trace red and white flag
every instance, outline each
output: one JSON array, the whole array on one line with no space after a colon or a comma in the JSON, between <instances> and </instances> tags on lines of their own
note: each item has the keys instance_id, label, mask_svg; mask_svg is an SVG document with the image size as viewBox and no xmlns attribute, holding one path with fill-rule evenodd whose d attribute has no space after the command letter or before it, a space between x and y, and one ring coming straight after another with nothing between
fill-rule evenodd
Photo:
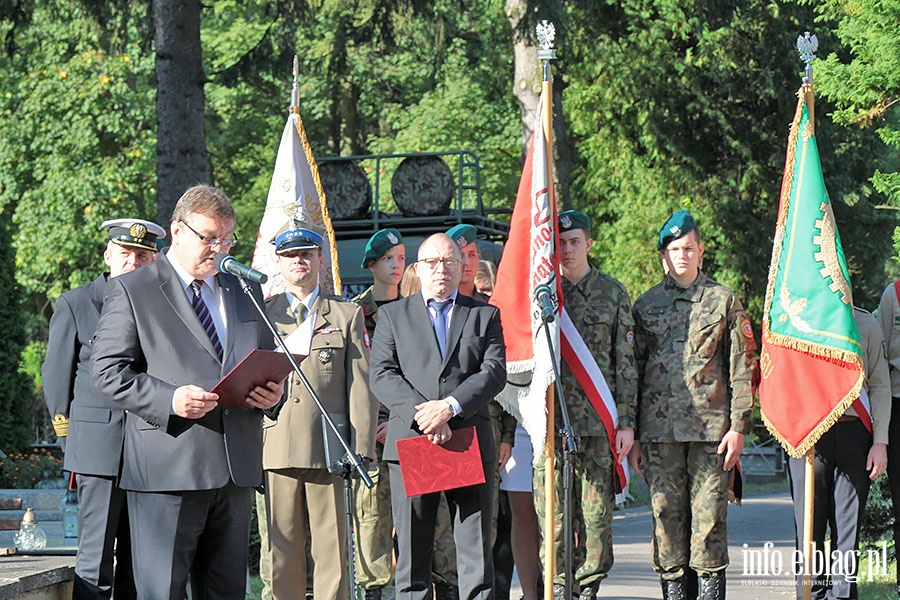
<instances>
[{"instance_id":1,"label":"red and white flag","mask_svg":"<svg viewBox=\"0 0 900 600\"><path fill-rule=\"evenodd\" d=\"M498 399L502 406L515 415L531 437L536 458L542 452L546 434L546 390L554 382L553 361L558 361L558 356L551 356L540 317L541 309L534 299L535 289L542 284L550 289L554 304L558 307L560 297L557 246L558 230L555 198L547 169L542 120L543 95L536 115L534 132L528 148L511 221L510 232L498 270L497 279L490 302L499 308L506 347L507 368L510 381ZM559 327L558 320L548 324L554 348L559 349Z\"/></svg>"},{"instance_id":2,"label":"red and white flag","mask_svg":"<svg viewBox=\"0 0 900 600\"><path fill-rule=\"evenodd\" d=\"M559 355L551 356L543 327L549 328L553 345L562 356L604 424L614 458L618 416L615 402L599 366L566 312L559 279L557 207L550 170L548 166L542 118L544 99L542 94L511 221L510 233L498 271L496 284L490 302L499 308L506 347L507 368L510 382L498 398L502 406L518 417L531 438L536 458L543 451L546 438L546 390L554 382L553 361L559 361ZM535 290L540 286L548 286L558 316L553 323L542 324L541 309L535 299ZM617 491L624 496L628 478L627 469L616 460Z\"/></svg>"},{"instance_id":3,"label":"red and white flag","mask_svg":"<svg viewBox=\"0 0 900 600\"><path fill-rule=\"evenodd\" d=\"M284 292L284 282L277 265L274 246L271 242L277 232L292 218L318 225L326 230L326 246L321 250L326 262L320 277L321 286L328 292L340 294L341 288L334 231L328 214L325 196L319 177L316 161L308 142L298 108L293 106L285 126L276 158L265 210L260 226L251 266L267 274L269 278L263 289L267 297Z\"/></svg>"}]
</instances>

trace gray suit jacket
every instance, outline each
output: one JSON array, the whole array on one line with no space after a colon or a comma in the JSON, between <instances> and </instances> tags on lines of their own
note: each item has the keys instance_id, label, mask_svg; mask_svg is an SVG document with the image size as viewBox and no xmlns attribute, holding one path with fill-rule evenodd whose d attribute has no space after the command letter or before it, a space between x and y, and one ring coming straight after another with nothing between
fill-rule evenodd
<instances>
[{"instance_id":1,"label":"gray suit jacket","mask_svg":"<svg viewBox=\"0 0 900 600\"><path fill-rule=\"evenodd\" d=\"M110 280L95 338L92 371L99 389L128 412L120 487L137 491L177 491L217 489L232 481L239 487L259 486L261 482L261 410L217 407L198 420L185 419L172 413L172 398L176 388L190 383L209 390L254 348L272 348L273 338L249 298L243 293L235 276L217 274L226 310L227 332L223 346L224 359L220 362L186 295L178 276L167 257L160 256L156 263ZM262 302L259 286L254 286L254 294Z\"/></svg>"},{"instance_id":2,"label":"gray suit jacket","mask_svg":"<svg viewBox=\"0 0 900 600\"><path fill-rule=\"evenodd\" d=\"M428 312L421 293L381 306L372 346L370 376L371 389L381 403L391 411L384 454L384 460L398 461L395 441L420 435L414 420L416 403L453 396L459 401L463 412L450 420L451 430L475 426L484 463L497 460L488 402L504 387L506 379L505 351L498 309L458 293L451 317L445 356L441 357Z\"/></svg>"},{"instance_id":3,"label":"gray suit jacket","mask_svg":"<svg viewBox=\"0 0 900 600\"><path fill-rule=\"evenodd\" d=\"M69 419L68 436L59 438L65 452L64 469L81 474L108 476L118 475L122 448L124 428L124 410L115 405L96 388L91 378L90 368L94 334L103 304L103 300L108 274L103 274L93 281L59 296L51 321L46 356L42 368L44 398L51 416L61 414Z\"/></svg>"}]
</instances>

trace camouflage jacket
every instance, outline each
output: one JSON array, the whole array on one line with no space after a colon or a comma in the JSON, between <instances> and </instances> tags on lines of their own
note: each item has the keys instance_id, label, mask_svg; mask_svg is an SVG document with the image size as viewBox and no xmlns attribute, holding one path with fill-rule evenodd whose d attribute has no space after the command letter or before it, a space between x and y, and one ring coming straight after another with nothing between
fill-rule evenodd
<instances>
[{"instance_id":1,"label":"camouflage jacket","mask_svg":"<svg viewBox=\"0 0 900 600\"><path fill-rule=\"evenodd\" d=\"M616 403L619 417L619 429L635 427L634 417L637 389L637 374L633 349L633 323L628 292L620 282L591 265L591 270L581 281L574 285L563 277L562 287L565 309L600 368ZM606 436L606 431L598 415L570 369L563 361L561 382L574 432L580 436ZM557 430L562 426L560 411L555 410Z\"/></svg>"},{"instance_id":2,"label":"camouflage jacket","mask_svg":"<svg viewBox=\"0 0 900 600\"><path fill-rule=\"evenodd\" d=\"M753 379L757 368L756 345L750 323L738 298L730 289L710 279L701 272L693 284L684 290L669 276L636 300L634 307L635 331L635 352L639 376L637 436L639 440L660 442L719 441L729 429L747 434L753 401Z\"/></svg>"},{"instance_id":3,"label":"camouflage jacket","mask_svg":"<svg viewBox=\"0 0 900 600\"><path fill-rule=\"evenodd\" d=\"M377 316L378 306L373 296L374 285L350 300L361 307L363 312L366 331L371 341L377 322ZM378 423L381 424L389 419L389 410L379 403L379 408Z\"/></svg>"},{"instance_id":4,"label":"camouflage jacket","mask_svg":"<svg viewBox=\"0 0 900 600\"><path fill-rule=\"evenodd\" d=\"M360 294L350 300L362 307L364 316L366 330L370 337L373 335L377 322L377 316L378 306L375 301L373 295L374 286L371 286Z\"/></svg>"}]
</instances>

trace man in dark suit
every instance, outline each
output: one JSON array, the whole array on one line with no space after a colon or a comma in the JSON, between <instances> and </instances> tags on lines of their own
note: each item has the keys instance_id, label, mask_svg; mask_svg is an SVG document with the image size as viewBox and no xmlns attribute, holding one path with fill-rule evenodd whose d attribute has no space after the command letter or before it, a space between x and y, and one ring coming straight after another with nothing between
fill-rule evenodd
<instances>
[{"instance_id":1,"label":"man in dark suit","mask_svg":"<svg viewBox=\"0 0 900 600\"><path fill-rule=\"evenodd\" d=\"M440 493L406 497L398 457L396 441L426 434L433 444L447 443L456 429L475 426L482 457L486 483L444 491L453 515L461 598L491 598L493 579L491 559L491 516L493 472L496 468L496 453L488 403L506 384L505 355L498 310L457 292L462 269L458 245L445 234L436 234L426 239L419 248L416 269L422 292L381 307L372 347L370 378L371 391L391 412L383 458L389 462L393 511L398 540L398 559L395 579L397 598L422 600L430 596L434 528Z\"/></svg>"},{"instance_id":2,"label":"man in dark suit","mask_svg":"<svg viewBox=\"0 0 900 600\"><path fill-rule=\"evenodd\" d=\"M127 489L136 587L141 600L184 599L190 573L194 599L216 598L244 600L252 489L261 484L262 412L276 406L284 391L283 382L269 382L250 391L243 407L221 407L210 389L254 348L272 348L272 335L235 277L216 273L214 258L218 250L228 251L234 243L234 209L224 193L213 187L201 185L188 189L176 205L171 222L172 246L153 265L110 281L95 338L92 373L101 392L128 411L120 487ZM261 302L261 290L255 285L252 291Z\"/></svg>"},{"instance_id":3,"label":"man in dark suit","mask_svg":"<svg viewBox=\"0 0 900 600\"><path fill-rule=\"evenodd\" d=\"M42 372L45 401L65 455L64 468L76 474L79 505L79 537L73 592L74 599L111 598L114 587L117 599L136 598L131 565L130 544L125 492L117 485L124 432L124 411L113 404L95 388L90 376L90 362L93 337L101 311L107 280L153 263L157 255L156 241L165 237L165 230L155 223L137 219L118 219L105 222L100 226L108 231L108 241L103 257L109 270L91 282L63 294L58 300L51 320L47 350Z\"/></svg>"}]
</instances>

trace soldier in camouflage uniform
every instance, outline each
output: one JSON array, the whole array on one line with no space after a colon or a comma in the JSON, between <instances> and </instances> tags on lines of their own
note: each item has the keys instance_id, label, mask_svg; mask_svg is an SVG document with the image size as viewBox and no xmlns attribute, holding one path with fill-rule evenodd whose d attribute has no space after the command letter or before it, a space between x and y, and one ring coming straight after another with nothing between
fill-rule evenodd
<instances>
[{"instance_id":1,"label":"soldier in camouflage uniform","mask_svg":"<svg viewBox=\"0 0 900 600\"><path fill-rule=\"evenodd\" d=\"M371 490L357 480L356 487L354 526L356 538L356 584L365 591L365 600L380 600L383 588L393 581L392 563L393 547L390 485L387 465L382 458L389 414L385 407L380 405L376 435L377 465L371 465L369 473L375 485ZM352 300L362 307L368 336L372 337L377 321L378 306L399 299L399 283L405 267L405 247L401 234L395 229L389 228L377 232L368 240L362 265L373 273L374 284Z\"/></svg>"},{"instance_id":2,"label":"soldier in camouflage uniform","mask_svg":"<svg viewBox=\"0 0 900 600\"><path fill-rule=\"evenodd\" d=\"M619 281L603 273L588 260L588 251L592 244L589 218L583 213L571 210L559 213L560 257L563 295L566 310L600 368L617 405L619 424L615 442L621 460L625 460L634 440L634 416L637 388L637 374L633 349L633 323L628 292ZM573 430L579 441L579 453L574 460L573 491L573 517L577 524L577 544L573 556L574 579L580 587L580 599L587 600L595 598L601 581L605 578L613 564L612 541L612 514L614 507L614 459L605 427L571 370L563 363L561 381ZM564 562L563 507L560 501L554 511L554 542L556 569L554 576L554 597L562 597L565 583ZM542 527L544 522L544 464L541 460L534 470L535 507ZM563 498L562 478L563 460L561 444L556 444L555 494L559 501ZM554 432L562 428L562 420L557 410Z\"/></svg>"},{"instance_id":3,"label":"soldier in camouflage uniform","mask_svg":"<svg viewBox=\"0 0 900 600\"><path fill-rule=\"evenodd\" d=\"M652 566L660 575L664 598L679 599L689 598L718 599L725 598L725 569L728 564L726 518L731 470L739 458L749 426L753 399L753 379L756 369L755 344L751 326L739 299L732 291L708 278L701 270L704 247L692 216L684 210L674 213L660 231L658 246L666 273L665 278L635 301L635 352L640 380L638 396L638 438L630 457L632 465L646 476L650 489L653 518L652 543ZM690 583L691 569L699 576L699 592L694 592Z\"/></svg>"}]
</instances>

